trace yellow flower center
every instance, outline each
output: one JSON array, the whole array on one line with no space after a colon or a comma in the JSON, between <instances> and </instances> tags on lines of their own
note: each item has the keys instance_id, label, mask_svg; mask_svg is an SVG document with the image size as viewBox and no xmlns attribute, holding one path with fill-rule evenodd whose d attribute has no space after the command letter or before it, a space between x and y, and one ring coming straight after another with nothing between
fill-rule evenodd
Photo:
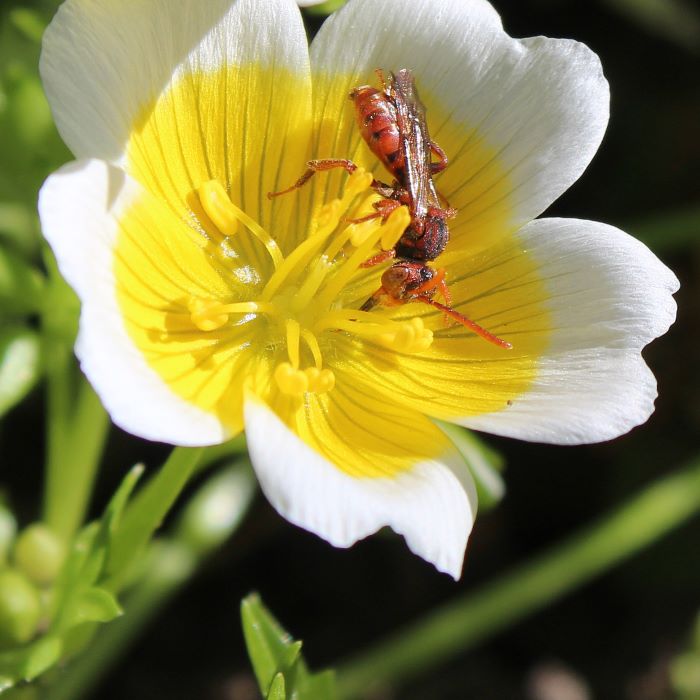
<instances>
[{"instance_id":1,"label":"yellow flower center","mask_svg":"<svg viewBox=\"0 0 700 700\"><path fill-rule=\"evenodd\" d=\"M348 178L342 197L324 205L312 220L312 227L306 239L285 257L272 236L231 201L223 185L217 181L206 182L197 189L203 210L222 235L222 241L227 242L243 226L263 244L275 268L256 299L226 303L219 299L191 298L188 305L192 321L200 331L211 332L242 320L266 324L266 332L275 345L281 339L286 347L286 358L277 364L273 374L280 392L293 396L331 391L335 383L334 373L324 365L320 339L323 335L340 331L371 339L387 347L413 353L425 351L432 343L432 332L425 328L420 318L403 321L395 321L379 313L362 311L356 308L343 308L339 296L377 246L387 250L394 246L411 220L406 206L397 208L383 225L379 219L351 223L372 211L371 204L377 197L370 189L372 175L360 169Z\"/></svg>"}]
</instances>

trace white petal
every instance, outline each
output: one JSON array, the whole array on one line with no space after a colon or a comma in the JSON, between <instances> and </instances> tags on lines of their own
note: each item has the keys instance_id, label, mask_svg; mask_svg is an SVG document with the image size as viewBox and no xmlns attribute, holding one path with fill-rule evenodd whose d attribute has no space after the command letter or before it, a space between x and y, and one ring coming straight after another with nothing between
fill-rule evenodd
<instances>
[{"instance_id":1,"label":"white petal","mask_svg":"<svg viewBox=\"0 0 700 700\"><path fill-rule=\"evenodd\" d=\"M642 243L614 227L596 222L567 219L542 219L525 226L518 234L523 246L539 264L539 273L548 287L553 330L550 346L539 362L537 377L532 387L503 411L458 421L467 427L522 439L562 444L591 443L615 438L647 420L654 408L656 381L639 353L646 344L666 331L675 318L676 306L671 295L678 289L678 281L673 273ZM517 335L511 339L517 345Z\"/></svg>"},{"instance_id":2,"label":"white petal","mask_svg":"<svg viewBox=\"0 0 700 700\"><path fill-rule=\"evenodd\" d=\"M278 512L293 523L318 535L338 547L346 547L386 526L403 535L411 551L435 565L437 569L458 578L461 573L465 547L476 512L476 491L468 469L456 450L438 460L418 464L410 471L393 478L353 478L339 469L303 442L259 399L249 395L245 408L246 433L250 455L264 493Z\"/></svg>"},{"instance_id":3,"label":"white petal","mask_svg":"<svg viewBox=\"0 0 700 700\"><path fill-rule=\"evenodd\" d=\"M579 42L538 37L521 40L511 39L502 29L499 17L486 1L444 0L358 0L347 5L326 22L312 44L312 71L335 74L346 87L334 94L332 104L317 106L320 119L352 108L342 103L349 86L376 81L372 71L379 66L386 70L411 69L428 111L427 116L432 138L449 150L450 166L436 179L440 190L460 214L450 227L457 236L463 231L472 235L481 227L503 222L513 231L540 214L581 175L598 148L608 121L609 90L597 56ZM363 150L357 133L336 139L336 152L316 156L341 156L357 157Z\"/></svg>"},{"instance_id":4,"label":"white petal","mask_svg":"<svg viewBox=\"0 0 700 700\"><path fill-rule=\"evenodd\" d=\"M229 434L216 418L175 395L147 363L128 335L118 306L113 268L119 217L129 205L144 194L140 186L121 170L104 162L94 160L68 164L49 178L40 192L39 209L43 231L54 251L61 272L78 294L82 303L79 334L76 350L81 366L116 424L128 431L148 439L184 445L212 444L226 440Z\"/></svg>"},{"instance_id":5,"label":"white petal","mask_svg":"<svg viewBox=\"0 0 700 700\"><path fill-rule=\"evenodd\" d=\"M40 68L46 90L61 136L77 157L97 157L114 162L121 159L129 135L143 111L180 73L217 68L225 63L233 65L255 62L260 65L283 67L306 74L308 70L308 50L299 12L293 0L205 0L66 0L45 33Z\"/></svg>"}]
</instances>

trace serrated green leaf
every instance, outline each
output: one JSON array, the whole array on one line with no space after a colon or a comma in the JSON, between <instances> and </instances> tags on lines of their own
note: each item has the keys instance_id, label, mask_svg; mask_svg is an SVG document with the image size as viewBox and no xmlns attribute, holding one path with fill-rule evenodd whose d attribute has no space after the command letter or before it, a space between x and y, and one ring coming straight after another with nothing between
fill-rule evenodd
<instances>
[{"instance_id":1,"label":"serrated green leaf","mask_svg":"<svg viewBox=\"0 0 700 700\"><path fill-rule=\"evenodd\" d=\"M438 421L438 425L447 435L464 458L475 482L478 496L479 508L486 510L496 505L503 497L505 493L505 483L500 473L503 469L504 461L500 455L486 445L471 432L459 426Z\"/></svg>"},{"instance_id":2,"label":"serrated green leaf","mask_svg":"<svg viewBox=\"0 0 700 700\"><path fill-rule=\"evenodd\" d=\"M92 587L82 592L75 603L73 613L74 617L68 624L72 626L87 622L99 622L104 623L109 622L123 614L123 611L113 594L99 587Z\"/></svg>"},{"instance_id":3,"label":"serrated green leaf","mask_svg":"<svg viewBox=\"0 0 700 700\"><path fill-rule=\"evenodd\" d=\"M41 309L44 298L44 279L41 273L17 253L7 248L0 247L0 308L4 313L18 315L36 313Z\"/></svg>"},{"instance_id":4,"label":"serrated green leaf","mask_svg":"<svg viewBox=\"0 0 700 700\"><path fill-rule=\"evenodd\" d=\"M279 673L274 677L270 686L270 690L266 696L267 700L286 700L285 679L283 673Z\"/></svg>"},{"instance_id":5,"label":"serrated green leaf","mask_svg":"<svg viewBox=\"0 0 700 700\"><path fill-rule=\"evenodd\" d=\"M290 667L298 657L301 649L301 644L294 642L292 638L279 624L264 606L258 596L254 594L244 599L241 606L241 613L244 636L254 671L260 687L263 691L269 688L276 673L280 671L288 671Z\"/></svg>"},{"instance_id":6,"label":"serrated green leaf","mask_svg":"<svg viewBox=\"0 0 700 700\"><path fill-rule=\"evenodd\" d=\"M22 400L33 388L41 374L40 341L38 334L27 328L19 326L0 329L0 418Z\"/></svg>"},{"instance_id":7,"label":"serrated green leaf","mask_svg":"<svg viewBox=\"0 0 700 700\"><path fill-rule=\"evenodd\" d=\"M272 684L280 675L284 676L285 688L289 697L295 700L336 700L337 696L334 673L330 671L314 674L310 673L301 654L302 642L293 640L264 606L257 595L253 594L242 601L241 610L244 636L255 674L262 692L269 698L272 691Z\"/></svg>"}]
</instances>

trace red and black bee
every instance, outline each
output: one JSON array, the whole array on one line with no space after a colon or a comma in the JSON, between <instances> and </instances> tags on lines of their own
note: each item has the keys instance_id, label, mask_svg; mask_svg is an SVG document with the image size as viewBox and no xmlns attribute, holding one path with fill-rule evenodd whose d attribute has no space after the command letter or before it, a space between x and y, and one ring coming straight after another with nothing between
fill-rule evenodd
<instances>
[{"instance_id":1,"label":"red and black bee","mask_svg":"<svg viewBox=\"0 0 700 700\"><path fill-rule=\"evenodd\" d=\"M375 255L364 263L362 267L369 267L395 258L399 259L383 273L380 288L362 305L361 310L368 311L380 303L392 305L419 301L439 309L448 317L473 331L486 340L503 348L512 348L511 344L500 339L452 308L444 270L436 270L427 264L443 252L449 240L448 220L456 215L457 211L442 201L432 177L447 167L448 159L444 151L430 138L426 120L426 110L418 95L413 74L407 68L388 75L388 82L379 68L377 73L383 87L361 86L351 91L349 97L354 102L358 126L366 143L395 179L391 185L373 179L371 186L382 198L374 204L375 212L355 222L379 218L385 220L398 206L407 205L412 221L393 248ZM307 182L317 172L341 167L351 174L358 166L349 159L321 159L308 162L306 171L296 183L284 191L267 194L271 197L292 191ZM435 301L434 296L439 291L446 304Z\"/></svg>"}]
</instances>

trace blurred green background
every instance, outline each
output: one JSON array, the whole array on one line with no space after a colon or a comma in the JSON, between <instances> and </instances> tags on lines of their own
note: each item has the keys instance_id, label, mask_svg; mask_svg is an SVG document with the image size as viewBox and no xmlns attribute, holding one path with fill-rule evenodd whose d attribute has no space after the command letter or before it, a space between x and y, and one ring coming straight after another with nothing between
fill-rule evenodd
<instances>
[{"instance_id":1,"label":"blurred green background","mask_svg":"<svg viewBox=\"0 0 700 700\"><path fill-rule=\"evenodd\" d=\"M681 279L677 325L644 353L659 382L657 409L648 424L609 444L576 448L547 447L488 437L488 441L506 458L507 495L497 507L480 515L470 544L463 578L457 585L408 552L402 540L389 534L372 537L348 551L337 550L280 519L261 496L236 536L177 597L93 694L102 700L180 699L243 700L257 697L240 630L238 609L241 598L255 588L289 630L305 641L306 658L315 667L331 665L522 562L700 453L700 323L700 13L670 0L504 0L496 5L512 36L543 35L581 39L600 55L612 91L611 124L599 153L581 180L552 207L549 214L602 220L619 226L648 243ZM397 690L385 689L372 697L408 700L490 698L541 700L617 699L662 700L679 697L678 658L689 647L700 602L700 523L697 519L613 571ZM46 175L70 157L55 131L37 74L41 33L57 2L2 0L0 16L0 310L7 311L2 284L23 260L42 268L41 245L35 213L37 192ZM43 458L43 393L38 387L0 423L1 484L23 523L38 517ZM168 454L165 447L142 442L115 429L111 434L95 500L97 513L130 465L140 460L155 466ZM2 321L0 345L21 335L33 338L32 292L40 282L28 279L24 321ZM564 694L566 682L588 688L588 695ZM312 34L322 20L309 14L308 27ZM40 363L35 374L24 379L40 387Z\"/></svg>"}]
</instances>

